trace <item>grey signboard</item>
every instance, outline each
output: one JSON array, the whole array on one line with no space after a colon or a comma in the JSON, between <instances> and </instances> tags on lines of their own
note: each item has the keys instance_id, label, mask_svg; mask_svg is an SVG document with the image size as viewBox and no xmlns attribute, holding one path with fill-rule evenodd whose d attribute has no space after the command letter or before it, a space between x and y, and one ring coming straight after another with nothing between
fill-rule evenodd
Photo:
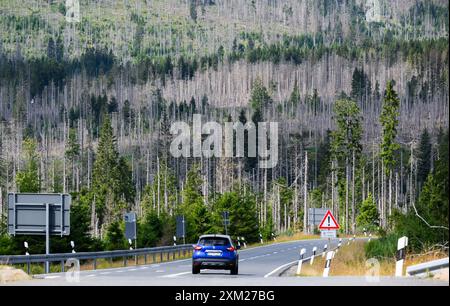
<instances>
[{"instance_id":1,"label":"grey signboard","mask_svg":"<svg viewBox=\"0 0 450 306\"><path fill-rule=\"evenodd\" d=\"M328 209L324 208L309 208L308 213L308 225L311 226L318 226L324 217Z\"/></svg>"},{"instance_id":2,"label":"grey signboard","mask_svg":"<svg viewBox=\"0 0 450 306\"><path fill-rule=\"evenodd\" d=\"M131 239L133 240L137 238L136 224L137 216L136 218L136 213L132 212L131 212L124 214L125 228L125 235L126 239Z\"/></svg>"},{"instance_id":3,"label":"grey signboard","mask_svg":"<svg viewBox=\"0 0 450 306\"><path fill-rule=\"evenodd\" d=\"M176 237L181 238L185 238L185 234L186 224L184 215L182 215L176 217Z\"/></svg>"},{"instance_id":4,"label":"grey signboard","mask_svg":"<svg viewBox=\"0 0 450 306\"><path fill-rule=\"evenodd\" d=\"M42 194L20 193L8 193L8 233L12 235L46 235L47 221L48 216L48 230L50 235L59 235L64 236L70 234L70 214L71 196L67 194Z\"/></svg>"}]
</instances>

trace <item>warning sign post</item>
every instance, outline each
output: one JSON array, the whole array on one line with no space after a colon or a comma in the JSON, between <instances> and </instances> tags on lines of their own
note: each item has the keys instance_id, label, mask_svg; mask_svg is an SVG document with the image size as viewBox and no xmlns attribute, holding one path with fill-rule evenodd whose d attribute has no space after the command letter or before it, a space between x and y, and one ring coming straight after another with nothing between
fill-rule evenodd
<instances>
[{"instance_id":1,"label":"warning sign post","mask_svg":"<svg viewBox=\"0 0 450 306\"><path fill-rule=\"evenodd\" d=\"M320 223L319 228L321 231L321 238L336 238L336 232L340 227L330 210L328 210L325 214L321 222Z\"/></svg>"}]
</instances>

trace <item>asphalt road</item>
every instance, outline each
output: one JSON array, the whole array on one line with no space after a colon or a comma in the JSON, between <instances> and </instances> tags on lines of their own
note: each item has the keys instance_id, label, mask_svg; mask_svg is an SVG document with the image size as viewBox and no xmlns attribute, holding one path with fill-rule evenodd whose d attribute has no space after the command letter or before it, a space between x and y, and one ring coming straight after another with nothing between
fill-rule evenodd
<instances>
[{"instance_id":1,"label":"asphalt road","mask_svg":"<svg viewBox=\"0 0 450 306\"><path fill-rule=\"evenodd\" d=\"M280 273L284 271L289 264L299 259L299 253L302 248L306 249L306 257L311 256L313 247L317 247L319 253L321 253L325 244L333 248L337 246L338 239L329 240L307 240L279 243L258 247L240 250L239 275L230 275L229 271L221 270L202 270L200 274L195 275L191 274L191 259L149 265L131 266L120 268L85 271L81 271L78 278L68 278L66 273L58 273L36 276L33 280L13 283L11 285L77 285L86 286L93 285L108 286L115 285L134 286L138 285L181 286L209 285L244 286L255 286L320 285L440 285L449 285L446 282L405 278L381 278L379 283L368 283L364 277L331 277L327 279L316 277L277 277Z\"/></svg>"}]
</instances>

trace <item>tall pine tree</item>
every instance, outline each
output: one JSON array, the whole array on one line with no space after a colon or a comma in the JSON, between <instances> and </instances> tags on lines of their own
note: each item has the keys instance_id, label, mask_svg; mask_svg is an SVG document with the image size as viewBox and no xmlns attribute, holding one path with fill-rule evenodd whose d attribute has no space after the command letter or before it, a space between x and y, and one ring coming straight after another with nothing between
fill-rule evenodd
<instances>
[{"instance_id":1,"label":"tall pine tree","mask_svg":"<svg viewBox=\"0 0 450 306\"><path fill-rule=\"evenodd\" d=\"M124 159L120 158L116 146L116 140L111 126L111 122L108 116L105 116L104 122L101 130L97 154L94 164L93 171L93 178L92 191L96 197L96 209L100 220L100 224L106 223L108 224L119 218L124 209L126 209L126 204L133 200L134 193L129 168Z\"/></svg>"}]
</instances>

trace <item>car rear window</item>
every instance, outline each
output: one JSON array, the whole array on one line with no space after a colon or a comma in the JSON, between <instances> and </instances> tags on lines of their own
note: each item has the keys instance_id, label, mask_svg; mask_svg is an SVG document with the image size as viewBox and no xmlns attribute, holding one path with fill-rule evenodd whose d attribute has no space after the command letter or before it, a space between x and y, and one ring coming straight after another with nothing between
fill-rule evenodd
<instances>
[{"instance_id":1,"label":"car rear window","mask_svg":"<svg viewBox=\"0 0 450 306\"><path fill-rule=\"evenodd\" d=\"M199 244L205 246L228 246L230 245L230 241L229 240L225 238L213 237L205 237L207 238L202 238L199 240Z\"/></svg>"}]
</instances>

